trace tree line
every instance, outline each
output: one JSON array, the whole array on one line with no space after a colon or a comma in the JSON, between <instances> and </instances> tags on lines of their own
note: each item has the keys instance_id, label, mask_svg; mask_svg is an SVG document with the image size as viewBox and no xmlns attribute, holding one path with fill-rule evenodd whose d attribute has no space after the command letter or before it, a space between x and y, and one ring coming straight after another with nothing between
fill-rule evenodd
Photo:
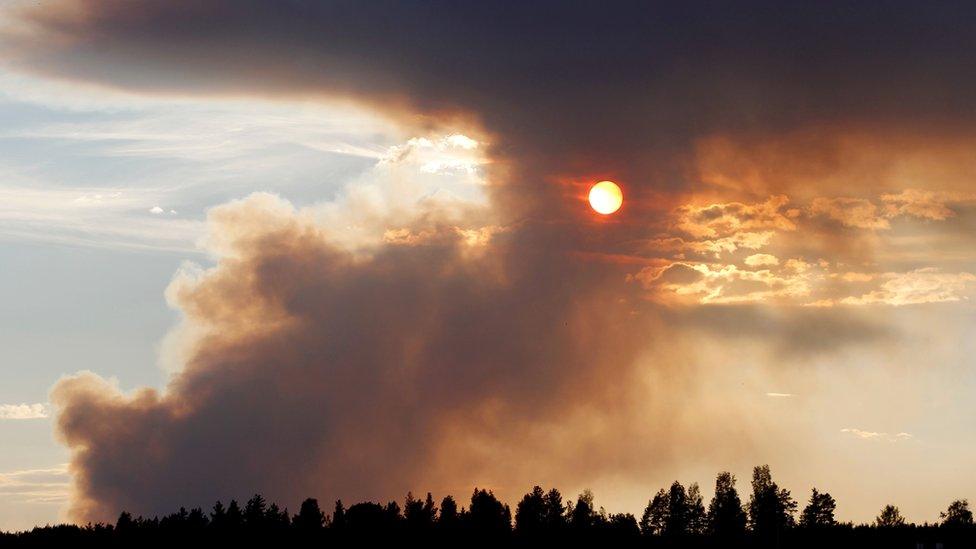
<instances>
[{"instance_id":1,"label":"tree line","mask_svg":"<svg viewBox=\"0 0 976 549\"><path fill-rule=\"evenodd\" d=\"M448 495L436 503L431 493L420 499L408 492L402 506L394 500L385 504L362 502L346 507L340 499L327 514L314 498L305 499L295 515L257 494L241 505L233 499L226 506L218 500L208 512L200 508L184 509L162 517L135 517L123 510L115 524L63 525L40 527L25 532L0 534L0 547L94 546L170 546L180 542L231 543L238 545L290 545L336 547L378 542L414 546L478 546L499 545L523 547L554 544L566 546L669 547L903 547L915 549L946 549L976 546L976 529L967 499L952 501L936 524L909 524L894 505L885 506L872 524L840 523L835 518L836 502L830 494L814 488L802 510L790 491L777 486L767 465L755 467L748 502L739 497L735 476L727 471L717 474L714 495L706 506L697 483L686 486L676 481L650 498L640 517L627 513L610 513L596 506L592 492L586 490L575 499L565 500L559 490L535 487L521 498L514 511L488 490L475 488L466 507Z\"/></svg>"}]
</instances>

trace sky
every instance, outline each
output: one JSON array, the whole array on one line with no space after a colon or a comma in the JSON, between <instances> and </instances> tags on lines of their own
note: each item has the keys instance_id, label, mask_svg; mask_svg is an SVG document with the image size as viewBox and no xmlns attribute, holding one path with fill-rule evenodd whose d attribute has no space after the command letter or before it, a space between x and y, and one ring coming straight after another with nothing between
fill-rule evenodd
<instances>
[{"instance_id":1,"label":"sky","mask_svg":"<svg viewBox=\"0 0 976 549\"><path fill-rule=\"evenodd\" d=\"M699 482L707 499L717 471L731 470L746 493L752 466L764 463L802 505L813 486L836 497L840 520L869 521L889 502L914 521L934 521L951 500L976 495L973 391L976 175L970 16L950 4L888 6L669 4L377 4L62 0L0 3L0 371L0 530L58 521L114 520L122 509L149 515L262 493L292 509L308 496L325 500L400 499L408 490L462 496L478 485L513 503L536 483L572 494L589 488L609 511L639 512L652 494L672 481ZM611 178L624 190L622 210L603 217L585 203L590 185Z\"/></svg>"}]
</instances>

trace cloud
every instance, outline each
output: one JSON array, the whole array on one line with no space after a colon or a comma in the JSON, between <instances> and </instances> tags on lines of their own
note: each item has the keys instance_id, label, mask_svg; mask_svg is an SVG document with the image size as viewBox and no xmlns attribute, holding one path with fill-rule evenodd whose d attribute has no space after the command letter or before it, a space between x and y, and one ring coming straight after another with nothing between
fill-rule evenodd
<instances>
[{"instance_id":1,"label":"cloud","mask_svg":"<svg viewBox=\"0 0 976 549\"><path fill-rule=\"evenodd\" d=\"M905 215L938 221L944 220L955 215L954 211L949 208L946 203L948 197L943 193L938 193L913 189L907 189L897 194L885 194L880 197L885 204L885 214L890 217Z\"/></svg>"},{"instance_id":2,"label":"cloud","mask_svg":"<svg viewBox=\"0 0 976 549\"><path fill-rule=\"evenodd\" d=\"M713 239L689 240L676 236L660 237L647 240L647 248L654 251L669 252L685 252L719 257L723 254L730 254L740 249L759 249L769 245L775 233L771 231L764 231L760 232L738 232L726 237Z\"/></svg>"},{"instance_id":3,"label":"cloud","mask_svg":"<svg viewBox=\"0 0 976 549\"><path fill-rule=\"evenodd\" d=\"M838 275L836 273L832 276L839 276L840 279L846 282L869 282L877 278L878 275L871 273L850 272L846 272Z\"/></svg>"},{"instance_id":4,"label":"cloud","mask_svg":"<svg viewBox=\"0 0 976 549\"><path fill-rule=\"evenodd\" d=\"M734 265L675 262L663 267L648 267L633 277L666 301L674 298L684 302L689 299L702 304L719 304L759 302L777 299L794 299L808 296L811 291L810 276L802 273L774 272L768 269L756 270L743 270Z\"/></svg>"},{"instance_id":5,"label":"cloud","mask_svg":"<svg viewBox=\"0 0 976 549\"><path fill-rule=\"evenodd\" d=\"M132 215L136 212L150 211L151 197L141 196L137 193L127 193L109 188L70 188L34 184L28 185L0 185L0 234L8 238L21 238L27 240L109 248L165 250L195 253L194 241L202 234L203 224L198 220L166 218L159 216Z\"/></svg>"},{"instance_id":6,"label":"cloud","mask_svg":"<svg viewBox=\"0 0 976 549\"><path fill-rule=\"evenodd\" d=\"M976 199L976 194L971 193L914 189L905 189L898 193L889 193L881 195L885 210L885 214L889 217L907 216L935 221L943 221L957 214L949 205L972 204Z\"/></svg>"},{"instance_id":7,"label":"cloud","mask_svg":"<svg viewBox=\"0 0 976 549\"><path fill-rule=\"evenodd\" d=\"M753 302L828 308L837 305L900 305L957 301L969 298L970 272L940 273L938 267L917 268L911 271L847 270L852 266L844 261L829 261L824 257L836 257L839 250L862 267L879 265L869 256L875 249L919 246L914 261L942 262L938 254L927 253L921 239L903 237L904 231L917 230L918 221L944 221L949 218L933 215L931 206L916 213L883 211L870 198L818 197L789 209L790 199L784 195L775 195L760 203L714 203L704 206L685 205L674 208L665 224L683 236L665 233L643 242L645 256L655 258L627 279L640 282L650 293L652 299L669 304L718 305ZM907 189L895 195L884 194L880 200L889 204L952 197L956 204L962 204L965 194L950 192L921 193ZM890 233L889 218L909 217L895 236ZM768 249L778 254L764 252L745 255L743 251ZM838 223L831 225L818 221L824 216ZM769 230L752 232L759 227Z\"/></svg>"},{"instance_id":8,"label":"cloud","mask_svg":"<svg viewBox=\"0 0 976 549\"><path fill-rule=\"evenodd\" d=\"M836 198L817 198L813 200L809 208L811 215L816 216L823 216L838 222L847 227L876 230L881 229L889 229L890 225L888 220L879 214L878 206L866 199L856 198L840 197Z\"/></svg>"},{"instance_id":9,"label":"cloud","mask_svg":"<svg viewBox=\"0 0 976 549\"><path fill-rule=\"evenodd\" d=\"M67 501L70 489L70 477L67 464L56 467L13 471L9 472L0 472L0 495L6 499L23 503L55 503L59 504Z\"/></svg>"},{"instance_id":10,"label":"cloud","mask_svg":"<svg viewBox=\"0 0 976 549\"><path fill-rule=\"evenodd\" d=\"M719 237L762 229L772 229L788 231L795 230L796 226L792 219L796 213L786 209L789 199L783 195L769 197L765 202L748 204L738 202L713 204L702 206L683 206L678 209L677 215L676 228L697 238L706 237Z\"/></svg>"},{"instance_id":11,"label":"cloud","mask_svg":"<svg viewBox=\"0 0 976 549\"><path fill-rule=\"evenodd\" d=\"M667 302L688 303L708 305L755 302L776 302L818 307L883 305L900 306L968 300L976 283L976 275L967 272L944 273L935 268L924 268L902 273L827 273L822 267L814 268L803 260L792 259L782 266L767 259L765 263L749 262L750 255L744 262L751 266L765 265L772 268L747 271L732 264L677 261L660 266L648 266L628 279L639 282L657 298ZM832 284L833 279L849 285L876 283L876 288L862 294L844 295L850 291L847 286Z\"/></svg>"},{"instance_id":12,"label":"cloud","mask_svg":"<svg viewBox=\"0 0 976 549\"><path fill-rule=\"evenodd\" d=\"M790 398L796 395L789 393L767 392L766 395L767 397L776 398Z\"/></svg>"},{"instance_id":13,"label":"cloud","mask_svg":"<svg viewBox=\"0 0 976 549\"><path fill-rule=\"evenodd\" d=\"M480 142L463 134L455 133L436 139L424 137L412 138L403 144L391 147L380 160L381 163L401 163L409 159L417 163L421 172L431 174L451 174L455 173L475 176L480 175L482 167L485 163L485 159L479 150Z\"/></svg>"},{"instance_id":14,"label":"cloud","mask_svg":"<svg viewBox=\"0 0 976 549\"><path fill-rule=\"evenodd\" d=\"M49 415L47 405L42 403L37 403L33 404L0 404L0 420L17 420L47 418Z\"/></svg>"},{"instance_id":15,"label":"cloud","mask_svg":"<svg viewBox=\"0 0 976 549\"><path fill-rule=\"evenodd\" d=\"M942 273L936 268L924 268L904 273L886 273L880 277L885 280L878 289L857 297L853 296L844 298L839 302L849 305L881 304L899 306L929 303L951 302L967 299L976 280L976 275L967 272L955 273Z\"/></svg>"},{"instance_id":16,"label":"cloud","mask_svg":"<svg viewBox=\"0 0 976 549\"><path fill-rule=\"evenodd\" d=\"M835 198L815 198L809 208L811 216L824 216L849 227L873 230L886 230L892 228L889 220L901 217L908 217L933 221L943 221L957 215L950 205L972 203L975 195L969 193L913 189L905 189L897 193L884 193L880 195L881 207L868 199L843 197Z\"/></svg>"},{"instance_id":17,"label":"cloud","mask_svg":"<svg viewBox=\"0 0 976 549\"><path fill-rule=\"evenodd\" d=\"M744 258L744 263L749 266L775 266L779 264L779 259L773 255L767 254L754 254Z\"/></svg>"},{"instance_id":18,"label":"cloud","mask_svg":"<svg viewBox=\"0 0 976 549\"><path fill-rule=\"evenodd\" d=\"M892 434L881 432L877 432L867 431L855 428L843 428L839 431L841 432L863 440L874 441L897 442L910 440L914 437L911 434L903 432Z\"/></svg>"}]
</instances>

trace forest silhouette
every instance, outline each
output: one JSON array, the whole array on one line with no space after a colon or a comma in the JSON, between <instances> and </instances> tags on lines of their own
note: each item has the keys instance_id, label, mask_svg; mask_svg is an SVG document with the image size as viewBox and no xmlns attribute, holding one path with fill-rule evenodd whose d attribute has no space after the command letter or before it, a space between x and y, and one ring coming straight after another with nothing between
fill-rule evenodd
<instances>
[{"instance_id":1,"label":"forest silhouette","mask_svg":"<svg viewBox=\"0 0 976 549\"><path fill-rule=\"evenodd\" d=\"M327 513L313 497L303 501L295 515L257 494L244 503L216 501L211 510L182 508L164 517L135 517L123 510L115 524L63 525L38 527L18 533L0 533L0 547L169 547L182 543L237 546L343 547L351 546L484 547L621 547L670 548L883 547L921 549L950 549L976 546L976 529L967 499L952 501L936 524L909 524L894 505L885 506L871 525L846 523L835 520L836 501L830 494L814 488L802 509L790 491L777 486L767 465L755 467L748 500L739 495L734 474L724 472L717 474L714 496L706 506L697 483L685 486L677 481L653 495L639 518L629 513L610 513L595 504L593 493L585 491L574 500L565 500L557 489L545 490L538 485L522 497L513 510L489 490L476 488L465 506L449 495L437 502L429 492L421 499L408 492L403 504L363 502L347 506L340 500Z\"/></svg>"}]
</instances>

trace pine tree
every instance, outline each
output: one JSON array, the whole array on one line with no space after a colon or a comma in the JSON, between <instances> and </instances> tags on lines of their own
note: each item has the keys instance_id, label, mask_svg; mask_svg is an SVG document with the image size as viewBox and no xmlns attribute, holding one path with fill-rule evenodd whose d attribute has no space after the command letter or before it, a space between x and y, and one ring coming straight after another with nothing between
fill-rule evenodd
<instances>
[{"instance_id":1,"label":"pine tree","mask_svg":"<svg viewBox=\"0 0 976 549\"><path fill-rule=\"evenodd\" d=\"M544 500L544 521L547 528L551 531L556 531L562 529L566 524L566 508L563 503L563 499L561 494L556 488L552 488L546 494Z\"/></svg>"},{"instance_id":2,"label":"pine tree","mask_svg":"<svg viewBox=\"0 0 976 549\"><path fill-rule=\"evenodd\" d=\"M836 525L834 514L836 507L836 501L827 493L822 493L813 487L811 497L809 503L803 510L801 514L800 523L803 527L810 528L824 528Z\"/></svg>"},{"instance_id":3,"label":"pine tree","mask_svg":"<svg viewBox=\"0 0 976 549\"><path fill-rule=\"evenodd\" d=\"M727 543L731 543L742 538L745 534L747 518L743 508L741 500L735 487L736 480L734 475L728 472L722 472L717 475L715 493L709 505L707 513L707 531L717 539Z\"/></svg>"},{"instance_id":4,"label":"pine tree","mask_svg":"<svg viewBox=\"0 0 976 549\"><path fill-rule=\"evenodd\" d=\"M780 489L772 479L770 469L768 465L754 467L752 486L753 491L749 504L749 522L756 536L763 542L771 542L779 538L784 531L794 525L794 514L797 506L796 502L792 499L788 490Z\"/></svg>"},{"instance_id":5,"label":"pine tree","mask_svg":"<svg viewBox=\"0 0 976 549\"><path fill-rule=\"evenodd\" d=\"M337 530L343 530L347 525L345 509L341 500L336 500L331 521L331 527Z\"/></svg>"},{"instance_id":6,"label":"pine tree","mask_svg":"<svg viewBox=\"0 0 976 549\"><path fill-rule=\"evenodd\" d=\"M701 535L705 533L706 527L706 512L698 483L692 483L687 490L686 505L688 512L688 533L695 535Z\"/></svg>"},{"instance_id":7,"label":"pine tree","mask_svg":"<svg viewBox=\"0 0 976 549\"><path fill-rule=\"evenodd\" d=\"M321 530L325 523L325 515L320 508L317 500L313 498L308 498L302 502L299 512L294 518L292 523L298 530L308 532Z\"/></svg>"},{"instance_id":8,"label":"pine tree","mask_svg":"<svg viewBox=\"0 0 976 549\"><path fill-rule=\"evenodd\" d=\"M897 507L889 504L884 507L879 515L875 520L875 526L879 528L892 528L904 526L907 523Z\"/></svg>"},{"instance_id":9,"label":"pine tree","mask_svg":"<svg viewBox=\"0 0 976 549\"><path fill-rule=\"evenodd\" d=\"M639 526L642 533L647 536L662 535L665 530L669 515L670 502L669 493L661 489L648 503L642 516Z\"/></svg>"},{"instance_id":10,"label":"pine tree","mask_svg":"<svg viewBox=\"0 0 976 549\"><path fill-rule=\"evenodd\" d=\"M671 486L668 495L668 513L665 521L664 534L669 537L674 538L685 536L688 532L689 528L689 514L686 489L676 480Z\"/></svg>"},{"instance_id":11,"label":"pine tree","mask_svg":"<svg viewBox=\"0 0 976 549\"><path fill-rule=\"evenodd\" d=\"M440 506L440 514L437 521L439 527L449 530L457 527L459 519L458 510L456 500L451 496L449 495L444 497Z\"/></svg>"},{"instance_id":12,"label":"pine tree","mask_svg":"<svg viewBox=\"0 0 976 549\"><path fill-rule=\"evenodd\" d=\"M265 498L259 494L255 494L246 504L244 510L244 519L245 523L249 529L262 529L266 522L266 516L267 506Z\"/></svg>"},{"instance_id":13,"label":"pine tree","mask_svg":"<svg viewBox=\"0 0 976 549\"><path fill-rule=\"evenodd\" d=\"M532 491L524 495L522 499L516 507L515 520L515 531L522 535L539 535L543 530L545 526L546 501L545 500L546 494L540 486L535 486Z\"/></svg>"}]
</instances>

